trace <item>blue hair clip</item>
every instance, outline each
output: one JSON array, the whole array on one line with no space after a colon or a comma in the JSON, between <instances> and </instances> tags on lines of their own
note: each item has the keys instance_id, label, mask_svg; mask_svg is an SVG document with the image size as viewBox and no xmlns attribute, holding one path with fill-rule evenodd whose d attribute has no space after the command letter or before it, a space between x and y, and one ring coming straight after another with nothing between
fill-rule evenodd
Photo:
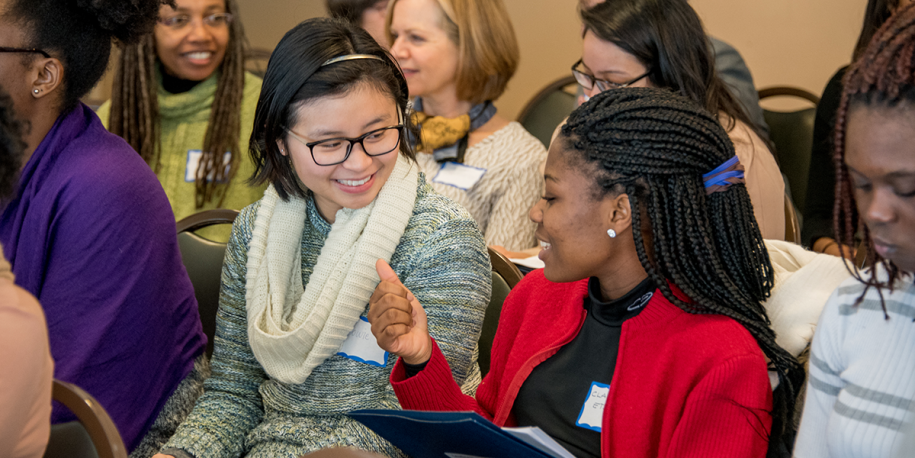
<instances>
[{"instance_id":1,"label":"blue hair clip","mask_svg":"<svg viewBox=\"0 0 915 458\"><path fill-rule=\"evenodd\" d=\"M703 175L704 184L707 194L709 194L727 189L730 185L745 182L744 177L744 169L736 155L730 159L711 171Z\"/></svg>"}]
</instances>

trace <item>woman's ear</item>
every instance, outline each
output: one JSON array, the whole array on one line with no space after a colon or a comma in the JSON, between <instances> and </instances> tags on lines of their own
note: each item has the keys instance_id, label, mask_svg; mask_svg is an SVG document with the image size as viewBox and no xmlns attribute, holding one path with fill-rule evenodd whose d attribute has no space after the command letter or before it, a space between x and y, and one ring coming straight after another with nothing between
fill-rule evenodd
<instances>
[{"instance_id":1,"label":"woman's ear","mask_svg":"<svg viewBox=\"0 0 915 458\"><path fill-rule=\"evenodd\" d=\"M627 193L621 193L615 196L605 198L601 208L606 229L612 229L618 234L622 233L631 228L632 224L632 213L631 202Z\"/></svg>"},{"instance_id":2,"label":"woman's ear","mask_svg":"<svg viewBox=\"0 0 915 458\"><path fill-rule=\"evenodd\" d=\"M60 60L56 58L51 57L49 58L36 59L32 64L30 70L34 72L32 82L32 93L35 98L40 98L52 92L62 84L64 69Z\"/></svg>"},{"instance_id":3,"label":"woman's ear","mask_svg":"<svg viewBox=\"0 0 915 458\"><path fill-rule=\"evenodd\" d=\"M285 142L281 139L276 139L277 146L280 152L283 156L288 156L287 150L285 144Z\"/></svg>"}]
</instances>

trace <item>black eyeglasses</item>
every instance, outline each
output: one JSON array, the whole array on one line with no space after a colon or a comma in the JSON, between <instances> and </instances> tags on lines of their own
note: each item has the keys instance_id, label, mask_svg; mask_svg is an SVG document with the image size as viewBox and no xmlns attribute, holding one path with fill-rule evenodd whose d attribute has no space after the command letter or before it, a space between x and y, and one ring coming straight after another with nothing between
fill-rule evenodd
<instances>
[{"instance_id":1,"label":"black eyeglasses","mask_svg":"<svg viewBox=\"0 0 915 458\"><path fill-rule=\"evenodd\" d=\"M36 48L24 48L4 47L0 47L0 53L37 53L41 54L46 58L50 58L50 55L44 51Z\"/></svg>"},{"instance_id":2,"label":"black eyeglasses","mask_svg":"<svg viewBox=\"0 0 915 458\"><path fill-rule=\"evenodd\" d=\"M585 89L590 90L596 85L599 91L605 91L611 89L625 88L648 76L652 73L651 68L645 73L627 82L619 83L598 79L579 68L583 63L580 58L571 68L573 75L578 83L580 85Z\"/></svg>"},{"instance_id":3,"label":"black eyeglasses","mask_svg":"<svg viewBox=\"0 0 915 458\"><path fill-rule=\"evenodd\" d=\"M350 155L355 144L360 144L365 154L371 157L380 156L394 151L398 146L401 140L403 124L385 127L368 132L356 138L338 137L312 142L308 142L304 139L290 130L286 129L288 134L309 148L314 161L318 166L331 166L345 162Z\"/></svg>"}]
</instances>

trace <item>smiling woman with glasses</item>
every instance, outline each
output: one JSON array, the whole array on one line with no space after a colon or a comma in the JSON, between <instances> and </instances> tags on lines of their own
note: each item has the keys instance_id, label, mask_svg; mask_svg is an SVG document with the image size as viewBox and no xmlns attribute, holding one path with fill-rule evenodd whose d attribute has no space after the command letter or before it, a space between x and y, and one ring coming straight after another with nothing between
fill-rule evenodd
<instances>
[{"instance_id":1,"label":"smiling woman with glasses","mask_svg":"<svg viewBox=\"0 0 915 458\"><path fill-rule=\"evenodd\" d=\"M168 196L177 220L200 211L215 208L239 209L261 197L265 186L252 186L237 177L250 176L254 169L245 147L251 133L256 103L262 82L258 77L244 71L246 40L235 0L176 0L174 7L162 5L155 31L138 44L122 47L111 99L97 111L108 128L128 141L156 173ZM218 225L198 232L209 238L222 241L228 240L229 230L226 225Z\"/></svg>"},{"instance_id":2,"label":"smiling woman with glasses","mask_svg":"<svg viewBox=\"0 0 915 458\"><path fill-rule=\"evenodd\" d=\"M580 13L584 28L582 57L571 70L588 97L612 88L635 87L656 87L670 89L693 100L718 117L734 143L737 154L746 171L746 185L752 200L756 218L764 238L783 239L785 235L785 217L784 213L785 185L775 158L757 128L749 119L744 109L717 74L711 48L699 17L686 0L608 0L590 2L590 9L583 4Z\"/></svg>"},{"instance_id":3,"label":"smiling woman with glasses","mask_svg":"<svg viewBox=\"0 0 915 458\"><path fill-rule=\"evenodd\" d=\"M378 348L367 321L368 302L379 294L379 279L399 278L426 310L429 330L443 350L460 384L473 391L481 377L473 352L491 290L491 268L481 232L467 211L431 189L403 132L414 131L407 109L407 83L396 62L362 29L339 20L311 18L287 33L277 46L267 68L249 149L258 168L253 183L269 183L263 198L243 209L234 223L225 258L213 361L214 371L206 391L186 421L162 451L164 456L249 457L297 456L328 447L348 446L396 457L404 456L396 448L344 414L363 408L396 408L397 401L387 382L396 358Z\"/></svg>"}]
</instances>

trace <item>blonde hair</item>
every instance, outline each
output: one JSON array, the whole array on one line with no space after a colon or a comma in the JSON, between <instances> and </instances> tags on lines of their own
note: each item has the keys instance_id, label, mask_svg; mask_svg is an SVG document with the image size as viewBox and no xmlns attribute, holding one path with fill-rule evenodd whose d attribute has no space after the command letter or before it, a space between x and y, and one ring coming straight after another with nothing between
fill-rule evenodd
<instances>
[{"instance_id":1,"label":"blonde hair","mask_svg":"<svg viewBox=\"0 0 915 458\"><path fill-rule=\"evenodd\" d=\"M435 0L443 14L439 26L457 47L459 54L457 74L455 78L458 99L468 101L474 104L497 99L504 92L508 82L517 70L520 52L515 33L506 9L502 0ZM389 2L385 25L386 33L392 44L394 40L390 31L396 0Z\"/></svg>"}]
</instances>

